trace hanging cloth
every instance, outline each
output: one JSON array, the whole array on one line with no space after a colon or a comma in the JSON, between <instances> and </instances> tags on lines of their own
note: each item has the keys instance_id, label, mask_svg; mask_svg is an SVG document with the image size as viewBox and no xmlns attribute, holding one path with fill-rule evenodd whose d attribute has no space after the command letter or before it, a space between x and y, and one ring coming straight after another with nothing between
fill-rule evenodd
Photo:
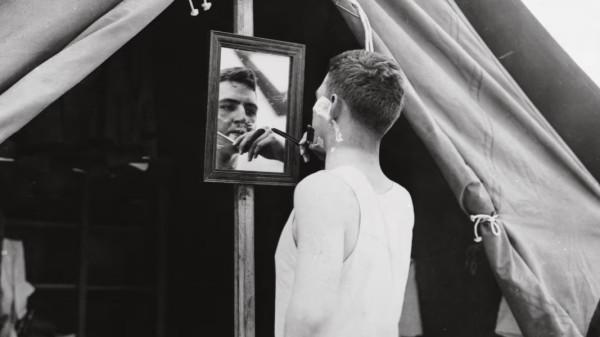
<instances>
[{"instance_id":1,"label":"hanging cloth","mask_svg":"<svg viewBox=\"0 0 600 337\"><path fill-rule=\"evenodd\" d=\"M16 322L24 317L27 311L27 298L34 292L34 288L26 281L25 266L25 260L22 241L4 239L1 259L0 290L1 288L0 307L0 317L2 317L2 325L0 328L0 336L5 337L17 337L15 326Z\"/></svg>"},{"instance_id":2,"label":"hanging cloth","mask_svg":"<svg viewBox=\"0 0 600 337\"><path fill-rule=\"evenodd\" d=\"M600 298L600 186L534 106L476 33L455 3L450 0L357 0L372 24L374 49L397 60L407 76L405 117L429 151L465 213L472 215L491 267L504 296L524 336L585 336ZM361 18L349 0L333 0L359 40L363 35Z\"/></svg>"}]
</instances>

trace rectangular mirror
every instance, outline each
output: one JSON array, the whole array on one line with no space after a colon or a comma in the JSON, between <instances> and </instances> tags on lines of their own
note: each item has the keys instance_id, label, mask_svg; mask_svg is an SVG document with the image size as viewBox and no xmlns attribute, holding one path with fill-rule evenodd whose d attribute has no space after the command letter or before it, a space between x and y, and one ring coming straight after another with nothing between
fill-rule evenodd
<instances>
[{"instance_id":1,"label":"rectangular mirror","mask_svg":"<svg viewBox=\"0 0 600 337\"><path fill-rule=\"evenodd\" d=\"M277 133L278 129L299 140L301 136L303 75L305 47L300 44L212 31L211 36L211 45L205 150L204 181L252 184L291 185L297 181L299 160L297 145Z\"/></svg>"}]
</instances>

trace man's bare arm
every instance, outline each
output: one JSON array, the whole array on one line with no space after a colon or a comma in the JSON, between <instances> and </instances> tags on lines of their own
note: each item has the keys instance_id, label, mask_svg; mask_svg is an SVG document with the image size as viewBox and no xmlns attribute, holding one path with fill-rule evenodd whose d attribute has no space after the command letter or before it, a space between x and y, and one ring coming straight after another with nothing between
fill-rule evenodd
<instances>
[{"instance_id":1,"label":"man's bare arm","mask_svg":"<svg viewBox=\"0 0 600 337\"><path fill-rule=\"evenodd\" d=\"M298 250L294 284L290 304L286 314L285 337L315 337L322 336L335 309L344 256L344 234L349 225L358 223L358 205L355 195L348 185L339 178L327 173L317 173L302 181L296 188L294 196L295 217L294 226Z\"/></svg>"}]
</instances>

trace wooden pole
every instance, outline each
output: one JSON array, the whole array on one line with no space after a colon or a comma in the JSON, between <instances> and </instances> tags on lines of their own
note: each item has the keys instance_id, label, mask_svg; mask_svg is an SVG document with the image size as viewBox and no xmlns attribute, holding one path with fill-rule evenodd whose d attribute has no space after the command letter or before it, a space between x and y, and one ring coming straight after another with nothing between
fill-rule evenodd
<instances>
[{"instance_id":1,"label":"wooden pole","mask_svg":"<svg viewBox=\"0 0 600 337\"><path fill-rule=\"evenodd\" d=\"M252 36L254 34L253 23L253 0L234 0L234 33L242 35Z\"/></svg>"},{"instance_id":2,"label":"wooden pole","mask_svg":"<svg viewBox=\"0 0 600 337\"><path fill-rule=\"evenodd\" d=\"M234 185L234 241L234 275L234 302L235 337L255 337L255 275L254 252L254 187L250 185ZM253 36L253 0L234 0L234 34Z\"/></svg>"},{"instance_id":3,"label":"wooden pole","mask_svg":"<svg viewBox=\"0 0 600 337\"><path fill-rule=\"evenodd\" d=\"M235 289L234 293L235 309L234 320L235 318L235 337L255 337L255 279L254 256L254 190L252 185L235 185L234 189L235 193L234 227L235 235L235 250L234 254L235 258L235 279L234 283Z\"/></svg>"}]
</instances>

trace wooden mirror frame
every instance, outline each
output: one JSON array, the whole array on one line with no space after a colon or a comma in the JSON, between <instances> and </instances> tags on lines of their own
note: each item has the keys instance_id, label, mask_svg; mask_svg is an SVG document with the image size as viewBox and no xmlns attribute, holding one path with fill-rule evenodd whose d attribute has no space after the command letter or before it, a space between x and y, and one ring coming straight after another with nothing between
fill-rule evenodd
<instances>
[{"instance_id":1,"label":"wooden mirror frame","mask_svg":"<svg viewBox=\"0 0 600 337\"><path fill-rule=\"evenodd\" d=\"M290 57L290 71L288 97L288 112L285 131L296 139L300 139L302 132L302 101L304 78L305 46L301 44L254 37L216 31L210 31L210 54L208 84L208 97L204 160L204 182L213 182L270 185L295 185L298 179L300 158L295 145L286 140L285 150L284 173L216 169L216 139L221 51L224 48L281 55Z\"/></svg>"}]
</instances>

